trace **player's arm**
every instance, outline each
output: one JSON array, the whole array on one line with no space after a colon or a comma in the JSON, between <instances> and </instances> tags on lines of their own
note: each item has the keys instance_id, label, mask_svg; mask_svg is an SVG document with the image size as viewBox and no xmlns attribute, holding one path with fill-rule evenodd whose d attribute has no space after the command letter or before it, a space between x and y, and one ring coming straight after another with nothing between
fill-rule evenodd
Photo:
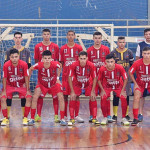
<instances>
[{"instance_id":1,"label":"player's arm","mask_svg":"<svg viewBox=\"0 0 150 150\"><path fill-rule=\"evenodd\" d=\"M59 61L62 65L62 68L64 64L63 53L63 48L61 46L59 56Z\"/></svg>"},{"instance_id":2,"label":"player's arm","mask_svg":"<svg viewBox=\"0 0 150 150\"><path fill-rule=\"evenodd\" d=\"M57 73L57 83L61 84L60 79L59 80L62 69L62 65L63 64L59 63L57 65L58 68Z\"/></svg>"},{"instance_id":3,"label":"player's arm","mask_svg":"<svg viewBox=\"0 0 150 150\"><path fill-rule=\"evenodd\" d=\"M134 62L133 52L130 50L129 60L130 68Z\"/></svg>"},{"instance_id":4,"label":"player's arm","mask_svg":"<svg viewBox=\"0 0 150 150\"><path fill-rule=\"evenodd\" d=\"M72 78L74 75L74 70L73 65L71 65L71 69L69 75L68 80L71 92L70 97L71 100L75 100L76 99L76 95L73 88Z\"/></svg>"},{"instance_id":5,"label":"player's arm","mask_svg":"<svg viewBox=\"0 0 150 150\"><path fill-rule=\"evenodd\" d=\"M136 52L136 60L140 59L140 48L139 44L138 44Z\"/></svg>"},{"instance_id":6,"label":"player's arm","mask_svg":"<svg viewBox=\"0 0 150 150\"><path fill-rule=\"evenodd\" d=\"M29 54L28 63L27 62L28 65L28 70L31 66L31 59L30 50L27 52L29 53L28 56Z\"/></svg>"},{"instance_id":7,"label":"player's arm","mask_svg":"<svg viewBox=\"0 0 150 150\"><path fill-rule=\"evenodd\" d=\"M36 63L36 64L30 67L29 70L29 80L30 80L33 70L39 69L38 68L38 63Z\"/></svg>"},{"instance_id":8,"label":"player's arm","mask_svg":"<svg viewBox=\"0 0 150 150\"><path fill-rule=\"evenodd\" d=\"M6 96L6 88L7 74L7 68L4 64L3 69L3 90L1 94L1 98L3 96Z\"/></svg>"},{"instance_id":9,"label":"player's arm","mask_svg":"<svg viewBox=\"0 0 150 150\"><path fill-rule=\"evenodd\" d=\"M38 47L39 46L35 45L34 54L35 63L38 63L39 61L39 56L38 51L39 53L38 48Z\"/></svg>"}]
</instances>

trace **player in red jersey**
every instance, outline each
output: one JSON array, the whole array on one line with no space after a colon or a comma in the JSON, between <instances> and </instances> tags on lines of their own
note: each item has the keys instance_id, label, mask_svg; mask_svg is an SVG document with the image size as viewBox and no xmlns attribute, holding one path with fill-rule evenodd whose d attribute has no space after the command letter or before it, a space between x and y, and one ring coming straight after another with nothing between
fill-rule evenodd
<instances>
[{"instance_id":1,"label":"player in red jersey","mask_svg":"<svg viewBox=\"0 0 150 150\"><path fill-rule=\"evenodd\" d=\"M131 78L134 83L134 92L133 109L133 114L134 118L132 123L131 124L131 125L135 126L137 125L139 121L138 122L138 117L139 105L140 99L142 96L145 89L147 89L150 93L150 47L145 47L142 52L142 56L144 57L134 62L129 71L129 74ZM133 72L136 72L136 77L137 75L136 81L133 74L135 73Z\"/></svg>"},{"instance_id":2,"label":"player in red jersey","mask_svg":"<svg viewBox=\"0 0 150 150\"><path fill-rule=\"evenodd\" d=\"M42 59L42 53L46 50L47 50L51 51L52 55L52 59L55 61L58 61L59 59L59 49L58 45L50 41L51 33L50 35L50 30L48 29L43 29L42 33L43 31L42 37L43 35L43 41L39 43L35 46L34 53L34 55L35 63L40 62ZM41 114L43 103L43 98L40 97L38 100L37 107L37 114L35 118L35 121L41 121ZM59 123L60 119L59 121L58 114L58 100L57 96L55 97L53 97L53 104L55 116L54 117L56 123Z\"/></svg>"},{"instance_id":3,"label":"player in red jersey","mask_svg":"<svg viewBox=\"0 0 150 150\"><path fill-rule=\"evenodd\" d=\"M127 76L127 74L125 70L121 65L117 64L115 64L115 59L113 55L111 54L110 54L106 56L106 66L101 67L99 71L98 78L98 83L101 89L101 94L100 92L101 100L101 108L104 118L101 123L101 125L106 125L108 122L108 117L107 119L108 114L107 107L107 99L110 95L110 92L113 91L115 92L117 96L121 99L122 115L122 120L121 122L125 125L129 125L129 123L127 119L125 118L126 114L127 106L126 96L126 92L125 89L128 81ZM122 79L123 77L123 81Z\"/></svg>"},{"instance_id":4,"label":"player in red jersey","mask_svg":"<svg viewBox=\"0 0 150 150\"><path fill-rule=\"evenodd\" d=\"M7 112L7 108L6 99L12 99L12 96L14 92L18 92L20 98L26 98L25 113L24 112L23 124L26 125L28 124L28 120L27 117L29 113L30 109L31 101L31 93L29 89L29 80L28 71L28 67L27 63L21 60L19 60L19 51L16 49L14 48L10 50L10 60L5 63L3 67L3 90L1 94L2 110L3 116L5 117L2 122L1 125L8 125L9 123Z\"/></svg>"},{"instance_id":5,"label":"player in red jersey","mask_svg":"<svg viewBox=\"0 0 150 150\"><path fill-rule=\"evenodd\" d=\"M62 83L63 91L65 102L65 115L67 118L67 111L68 99L68 95L70 95L70 89L68 81L69 69L70 65L77 60L78 60L78 55L81 50L82 52L82 47L74 42L75 36L75 32L71 30L70 29L67 33L67 35L68 43L62 46L60 50L60 56L59 60L62 64L63 68L62 77ZM76 120L79 122L83 122L83 119L78 116L79 110L80 102L78 99L76 102L76 108L75 113L76 111L76 118L77 116Z\"/></svg>"},{"instance_id":6,"label":"player in red jersey","mask_svg":"<svg viewBox=\"0 0 150 150\"><path fill-rule=\"evenodd\" d=\"M60 111L61 119L60 124L63 125L67 125L67 124L64 119L64 100L62 91L62 87L59 78L61 72L61 68L62 68L58 61L51 61L51 52L49 51L44 51L42 54L42 62L37 63L29 69L29 75L31 76L32 71L34 70L38 70L38 83L35 89L32 102L31 109L31 120L29 121L29 125L33 125L35 121L34 122L34 117L35 115L38 98L41 96L42 97L46 97L44 96L48 93L52 95L53 97L56 96L58 97L60 105Z\"/></svg>"},{"instance_id":7,"label":"player in red jersey","mask_svg":"<svg viewBox=\"0 0 150 150\"><path fill-rule=\"evenodd\" d=\"M101 66L104 66L105 62L105 58L110 52L108 47L101 44L102 38L102 34L99 32L95 32L93 35L93 37L94 45L88 48L87 50L88 56L88 60L95 64L97 75L98 73L98 72ZM97 113L97 101L91 101L90 99L89 103L90 115L89 122L92 122L93 117L92 115L92 111L96 111L95 112ZM100 89L97 83L96 88L96 95L98 95L98 91L100 94ZM112 117L111 119L110 113L108 113L108 116L109 122L112 122ZM108 112L111 112L110 111L110 102L108 99L107 103L108 101ZM94 118L93 123L95 120ZM95 106L94 108L93 107L94 106ZM94 109L93 110L92 109L92 108Z\"/></svg>"},{"instance_id":8,"label":"player in red jersey","mask_svg":"<svg viewBox=\"0 0 150 150\"><path fill-rule=\"evenodd\" d=\"M85 89L85 96L90 96L91 100L94 101L95 101L96 97L95 92L96 80L96 69L94 65L94 64L89 61L88 62L87 52L83 51L82 50L79 54L79 60L73 63L70 67L71 69L69 75L69 83L71 91L70 98L69 111L70 109L70 120L68 123L68 125L73 125L75 122L74 117L76 114L75 115L76 105L76 100L78 100L80 95L81 95L82 91L82 89Z\"/></svg>"}]
</instances>

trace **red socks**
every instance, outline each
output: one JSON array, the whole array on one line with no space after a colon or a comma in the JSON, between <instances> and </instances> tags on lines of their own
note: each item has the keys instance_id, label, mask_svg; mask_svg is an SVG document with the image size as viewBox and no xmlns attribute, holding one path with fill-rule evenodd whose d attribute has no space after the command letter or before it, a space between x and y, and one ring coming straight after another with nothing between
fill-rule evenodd
<instances>
[{"instance_id":1,"label":"red socks","mask_svg":"<svg viewBox=\"0 0 150 150\"><path fill-rule=\"evenodd\" d=\"M75 100L70 100L69 104L70 118L73 119L74 119L75 108L76 102Z\"/></svg>"},{"instance_id":2,"label":"red socks","mask_svg":"<svg viewBox=\"0 0 150 150\"><path fill-rule=\"evenodd\" d=\"M134 109L133 107L133 113L134 119L138 119L138 109Z\"/></svg>"},{"instance_id":3,"label":"red socks","mask_svg":"<svg viewBox=\"0 0 150 150\"><path fill-rule=\"evenodd\" d=\"M91 101L92 113L93 119L96 119L97 113L97 101L96 100L94 101L89 100Z\"/></svg>"},{"instance_id":4,"label":"red socks","mask_svg":"<svg viewBox=\"0 0 150 150\"><path fill-rule=\"evenodd\" d=\"M80 101L76 101L75 110L75 117L78 116L79 112L80 105Z\"/></svg>"},{"instance_id":5,"label":"red socks","mask_svg":"<svg viewBox=\"0 0 150 150\"><path fill-rule=\"evenodd\" d=\"M6 118L8 118L7 113L7 109L2 109L3 116Z\"/></svg>"},{"instance_id":6,"label":"red socks","mask_svg":"<svg viewBox=\"0 0 150 150\"><path fill-rule=\"evenodd\" d=\"M67 110L68 104L68 100L65 100L65 115L67 118Z\"/></svg>"},{"instance_id":7,"label":"red socks","mask_svg":"<svg viewBox=\"0 0 150 150\"><path fill-rule=\"evenodd\" d=\"M36 109L31 109L31 119L34 119L36 111Z\"/></svg>"},{"instance_id":8,"label":"red socks","mask_svg":"<svg viewBox=\"0 0 150 150\"><path fill-rule=\"evenodd\" d=\"M39 97L37 104L37 113L40 117L41 115L41 113L43 105L43 98Z\"/></svg>"},{"instance_id":9,"label":"red socks","mask_svg":"<svg viewBox=\"0 0 150 150\"><path fill-rule=\"evenodd\" d=\"M55 115L58 115L58 109L59 105L58 101L58 97L54 97L56 98L53 98L53 103L54 111Z\"/></svg>"},{"instance_id":10,"label":"red socks","mask_svg":"<svg viewBox=\"0 0 150 150\"><path fill-rule=\"evenodd\" d=\"M25 105L25 108L24 117L27 117L30 111L30 107L26 107Z\"/></svg>"}]
</instances>

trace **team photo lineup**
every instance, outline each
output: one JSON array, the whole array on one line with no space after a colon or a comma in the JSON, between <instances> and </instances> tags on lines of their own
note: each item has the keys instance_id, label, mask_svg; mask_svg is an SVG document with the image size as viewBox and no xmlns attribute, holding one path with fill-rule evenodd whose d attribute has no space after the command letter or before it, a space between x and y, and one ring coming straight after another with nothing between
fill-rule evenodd
<instances>
[{"instance_id":1,"label":"team photo lineup","mask_svg":"<svg viewBox=\"0 0 150 150\"><path fill-rule=\"evenodd\" d=\"M118 36L117 43L117 47L112 51L106 46L102 44L102 33L98 31L93 33L93 45L85 51L80 44L75 43L76 33L72 30L67 30L66 37L68 42L59 48L59 46L51 41L51 31L45 28L41 32L43 39L44 40L36 44L34 50L34 60L35 64L31 64L31 57L30 50L22 45L23 36L21 32L15 32L13 38L15 45L7 49L5 55L5 60L4 65L0 67L3 73L2 77L0 77L3 85L0 96L0 107L3 117L0 121L1 126L7 126L11 123L10 114L13 96L17 94L19 97L22 109L22 124L25 126L33 126L37 122L42 122L42 114L43 100L47 94L51 94L53 101L54 115L53 119L55 123L58 123L62 126L73 126L77 123L84 123L85 121L79 113L80 109L80 97L82 94L89 99L85 102L90 106L88 110L83 111L90 115L88 121L96 126L105 125L118 121L125 126L136 126L143 121L143 113L145 98L150 90L150 28L146 28L143 32L145 40L137 44L135 59L132 50L126 48L126 40L124 36ZM37 83L33 93L30 90L30 80L34 70L38 70ZM134 83L133 94L133 108L130 108L133 112L133 118L129 115L129 103L132 92L131 83ZM120 99L121 103L122 116L121 120L118 120L118 108ZM100 100L100 107L103 117L99 119L98 117L98 97ZM111 105L110 100L111 94L113 97L113 116L111 113Z\"/></svg>"}]
</instances>

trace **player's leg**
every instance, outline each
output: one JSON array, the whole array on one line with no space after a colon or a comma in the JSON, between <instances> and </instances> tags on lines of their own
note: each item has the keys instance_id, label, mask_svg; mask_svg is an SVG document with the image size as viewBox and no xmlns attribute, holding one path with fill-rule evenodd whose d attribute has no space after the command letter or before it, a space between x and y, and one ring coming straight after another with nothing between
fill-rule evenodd
<instances>
[{"instance_id":1,"label":"player's leg","mask_svg":"<svg viewBox=\"0 0 150 150\"><path fill-rule=\"evenodd\" d=\"M37 115L35 117L35 122L41 122L41 115L43 104L43 97L40 96L38 99L37 104Z\"/></svg>"},{"instance_id":2,"label":"player's leg","mask_svg":"<svg viewBox=\"0 0 150 150\"><path fill-rule=\"evenodd\" d=\"M54 114L54 119L55 123L59 123L60 121L58 116L58 112L59 106L58 98L59 97L55 96L53 98L53 104L54 112L55 116Z\"/></svg>"},{"instance_id":3,"label":"player's leg","mask_svg":"<svg viewBox=\"0 0 150 150\"><path fill-rule=\"evenodd\" d=\"M10 117L10 112L12 103L12 99L8 99L8 97L6 101L7 103L7 110L8 120Z\"/></svg>"},{"instance_id":4,"label":"player's leg","mask_svg":"<svg viewBox=\"0 0 150 150\"><path fill-rule=\"evenodd\" d=\"M143 91L139 89L135 89L134 92L133 106L133 116L134 118L132 123L131 124L132 126L136 126L137 125L139 121L138 122L138 117L139 105L140 99L142 95Z\"/></svg>"},{"instance_id":5,"label":"player's leg","mask_svg":"<svg viewBox=\"0 0 150 150\"><path fill-rule=\"evenodd\" d=\"M36 111L38 98L39 98L42 92L40 88L41 87L36 87L38 88L35 88L32 100L31 107L31 118L28 124L30 125L34 125L34 121L35 123L34 119Z\"/></svg>"},{"instance_id":6,"label":"player's leg","mask_svg":"<svg viewBox=\"0 0 150 150\"><path fill-rule=\"evenodd\" d=\"M139 110L138 119L141 123L143 120L143 109L145 101L145 97L147 96L147 89L145 89L143 95L144 96L140 99Z\"/></svg>"},{"instance_id":7,"label":"player's leg","mask_svg":"<svg viewBox=\"0 0 150 150\"><path fill-rule=\"evenodd\" d=\"M114 93L113 100L113 114L114 114L112 118L115 123L117 120L117 115L119 103L119 97L116 96L116 93Z\"/></svg>"},{"instance_id":8,"label":"player's leg","mask_svg":"<svg viewBox=\"0 0 150 150\"><path fill-rule=\"evenodd\" d=\"M21 98L21 102L22 114L24 116L25 109L26 99L27 98Z\"/></svg>"},{"instance_id":9,"label":"player's leg","mask_svg":"<svg viewBox=\"0 0 150 150\"><path fill-rule=\"evenodd\" d=\"M75 120L79 123L84 123L84 120L79 116L80 102L79 97L78 95L76 99L75 112Z\"/></svg>"}]
</instances>

